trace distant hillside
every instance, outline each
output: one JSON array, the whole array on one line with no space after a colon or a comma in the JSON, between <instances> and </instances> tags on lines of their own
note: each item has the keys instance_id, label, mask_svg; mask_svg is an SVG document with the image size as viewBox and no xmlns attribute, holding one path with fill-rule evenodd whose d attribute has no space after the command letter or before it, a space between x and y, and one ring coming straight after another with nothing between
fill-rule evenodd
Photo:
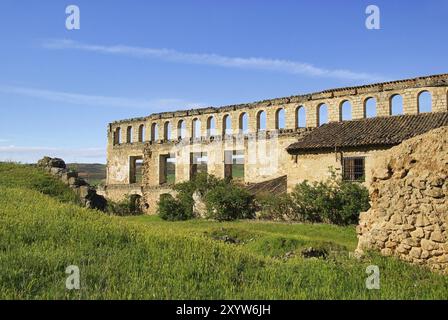
<instances>
[{"instance_id":1,"label":"distant hillside","mask_svg":"<svg viewBox=\"0 0 448 320\"><path fill-rule=\"evenodd\" d=\"M67 164L67 167L75 170L80 174L78 175L88 181L92 185L97 185L105 181L106 177L106 165L102 164L97 164L76 163Z\"/></svg>"}]
</instances>

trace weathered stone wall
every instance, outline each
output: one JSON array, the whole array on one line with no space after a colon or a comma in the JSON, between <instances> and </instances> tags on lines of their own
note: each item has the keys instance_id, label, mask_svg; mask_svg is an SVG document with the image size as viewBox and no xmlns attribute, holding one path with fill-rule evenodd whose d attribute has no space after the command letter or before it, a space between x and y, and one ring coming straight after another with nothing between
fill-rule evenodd
<instances>
[{"instance_id":1,"label":"weathered stone wall","mask_svg":"<svg viewBox=\"0 0 448 320\"><path fill-rule=\"evenodd\" d=\"M78 177L78 173L76 171L67 169L65 162L59 158L44 157L44 158L38 161L37 166L61 180L62 182L73 190L79 198L81 204L90 209L106 210L107 202L103 195L97 194L96 189L92 187L82 178Z\"/></svg>"},{"instance_id":2,"label":"weathered stone wall","mask_svg":"<svg viewBox=\"0 0 448 320\"><path fill-rule=\"evenodd\" d=\"M385 149L375 148L358 148L358 150L339 152L333 152L311 153L292 156L293 160L288 163L288 167L286 173L288 176L288 189L289 193L297 184L306 180L309 181L324 181L330 177L331 173L330 169L334 170L337 174L342 174L342 157L364 157L365 161L365 178L363 183L367 188L371 179L371 172L374 165L374 160L377 154L381 153Z\"/></svg>"},{"instance_id":3,"label":"weathered stone wall","mask_svg":"<svg viewBox=\"0 0 448 320\"><path fill-rule=\"evenodd\" d=\"M417 264L427 265L433 269L448 272L448 138L448 127L442 127L420 136L410 139L380 155L376 158L371 180L370 193L372 207L369 211L361 214L359 225L357 229L359 240L357 251L361 253L368 249L375 249L380 250L382 254L396 256L404 260Z\"/></svg>"}]
</instances>

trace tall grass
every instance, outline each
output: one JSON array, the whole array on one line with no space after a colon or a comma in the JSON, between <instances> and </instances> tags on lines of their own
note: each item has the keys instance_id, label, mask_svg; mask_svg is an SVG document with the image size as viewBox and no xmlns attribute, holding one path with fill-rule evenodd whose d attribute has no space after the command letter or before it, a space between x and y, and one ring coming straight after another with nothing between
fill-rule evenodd
<instances>
[{"instance_id":1,"label":"tall grass","mask_svg":"<svg viewBox=\"0 0 448 320\"><path fill-rule=\"evenodd\" d=\"M127 218L111 217L96 211L81 208L74 204L60 201L58 192L55 197L37 191L34 184L23 181L12 187L11 177L0 181L0 298L6 299L236 299L390 299L447 298L448 278L393 259L376 256L360 261L349 258L346 250L352 250L356 241L352 228L318 225L289 225L285 224L240 222L224 223L193 221L171 223L152 218L138 217ZM343 251L330 259L304 259L298 256L286 260L282 258L285 251L297 251L304 247L318 244ZM379 265L381 273L381 290L368 290L365 286L365 268L371 264ZM78 265L81 273L81 289L70 291L65 288L65 268L70 265ZM218 239L223 233L242 240L237 244L228 244ZM31 169L28 174L33 175L35 171Z\"/></svg>"}]
</instances>

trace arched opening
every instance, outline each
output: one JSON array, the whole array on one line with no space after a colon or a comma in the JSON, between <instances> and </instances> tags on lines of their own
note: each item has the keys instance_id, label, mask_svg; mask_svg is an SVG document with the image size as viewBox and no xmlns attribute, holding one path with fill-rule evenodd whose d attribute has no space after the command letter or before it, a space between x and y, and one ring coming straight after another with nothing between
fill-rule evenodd
<instances>
[{"instance_id":1,"label":"arched opening","mask_svg":"<svg viewBox=\"0 0 448 320\"><path fill-rule=\"evenodd\" d=\"M186 136L186 122L184 120L180 120L178 123L177 130L177 135L179 139L184 139Z\"/></svg>"},{"instance_id":2,"label":"arched opening","mask_svg":"<svg viewBox=\"0 0 448 320\"><path fill-rule=\"evenodd\" d=\"M257 130L266 130L266 112L262 110L257 113Z\"/></svg>"},{"instance_id":3,"label":"arched opening","mask_svg":"<svg viewBox=\"0 0 448 320\"><path fill-rule=\"evenodd\" d=\"M214 136L216 131L216 127L215 120L214 116L210 116L207 120L207 136Z\"/></svg>"},{"instance_id":4,"label":"arched opening","mask_svg":"<svg viewBox=\"0 0 448 320\"><path fill-rule=\"evenodd\" d=\"M247 113L243 112L245 113L240 114L239 121L239 126L240 132L244 133L242 134L247 134L248 132L248 117Z\"/></svg>"},{"instance_id":5,"label":"arched opening","mask_svg":"<svg viewBox=\"0 0 448 320\"><path fill-rule=\"evenodd\" d=\"M428 91L423 91L419 93L418 98L418 113L432 112L432 96L430 92Z\"/></svg>"},{"instance_id":6,"label":"arched opening","mask_svg":"<svg viewBox=\"0 0 448 320\"><path fill-rule=\"evenodd\" d=\"M121 144L121 129L122 128L118 127L115 129L114 136L114 144L116 145Z\"/></svg>"},{"instance_id":7,"label":"arched opening","mask_svg":"<svg viewBox=\"0 0 448 320\"><path fill-rule=\"evenodd\" d=\"M305 128L306 126L306 110L304 106L300 106L296 108L296 128Z\"/></svg>"},{"instance_id":8,"label":"arched opening","mask_svg":"<svg viewBox=\"0 0 448 320\"><path fill-rule=\"evenodd\" d=\"M364 102L364 118L371 118L376 117L377 113L376 108L376 99L371 97L369 98L367 98Z\"/></svg>"},{"instance_id":9,"label":"arched opening","mask_svg":"<svg viewBox=\"0 0 448 320\"><path fill-rule=\"evenodd\" d=\"M322 104L318 107L317 114L317 120L318 126L328 123L328 107L326 104Z\"/></svg>"},{"instance_id":10,"label":"arched opening","mask_svg":"<svg viewBox=\"0 0 448 320\"><path fill-rule=\"evenodd\" d=\"M142 124L139 126L138 133L138 142L144 142L145 132L145 128L144 124Z\"/></svg>"},{"instance_id":11,"label":"arched opening","mask_svg":"<svg viewBox=\"0 0 448 320\"><path fill-rule=\"evenodd\" d=\"M164 123L164 140L169 141L167 140L171 140L171 131L172 133L171 127L171 123L168 121Z\"/></svg>"},{"instance_id":12,"label":"arched opening","mask_svg":"<svg viewBox=\"0 0 448 320\"><path fill-rule=\"evenodd\" d=\"M284 129L286 125L285 110L286 109L281 108L277 110L275 116L275 128L278 129Z\"/></svg>"},{"instance_id":13,"label":"arched opening","mask_svg":"<svg viewBox=\"0 0 448 320\"><path fill-rule=\"evenodd\" d=\"M227 114L223 118L223 135L231 135L232 133L232 129L231 116Z\"/></svg>"},{"instance_id":14,"label":"arched opening","mask_svg":"<svg viewBox=\"0 0 448 320\"><path fill-rule=\"evenodd\" d=\"M132 134L133 129L132 126L128 126L127 129L126 142L128 143L132 143L133 139Z\"/></svg>"},{"instance_id":15,"label":"arched opening","mask_svg":"<svg viewBox=\"0 0 448 320\"><path fill-rule=\"evenodd\" d=\"M192 123L192 137L196 139L200 138L201 136L201 121L197 118L195 118Z\"/></svg>"},{"instance_id":16,"label":"arched opening","mask_svg":"<svg viewBox=\"0 0 448 320\"><path fill-rule=\"evenodd\" d=\"M341 103L339 111L339 115L340 121L343 121L352 120L352 107L351 103L347 100L346 100Z\"/></svg>"},{"instance_id":17,"label":"arched opening","mask_svg":"<svg viewBox=\"0 0 448 320\"><path fill-rule=\"evenodd\" d=\"M390 114L393 115L402 115L403 113L403 100L401 95L397 94L395 95L393 95L390 100Z\"/></svg>"},{"instance_id":18,"label":"arched opening","mask_svg":"<svg viewBox=\"0 0 448 320\"><path fill-rule=\"evenodd\" d=\"M151 126L151 141L154 142L158 140L159 139L158 134L158 125L157 123L153 123Z\"/></svg>"}]
</instances>

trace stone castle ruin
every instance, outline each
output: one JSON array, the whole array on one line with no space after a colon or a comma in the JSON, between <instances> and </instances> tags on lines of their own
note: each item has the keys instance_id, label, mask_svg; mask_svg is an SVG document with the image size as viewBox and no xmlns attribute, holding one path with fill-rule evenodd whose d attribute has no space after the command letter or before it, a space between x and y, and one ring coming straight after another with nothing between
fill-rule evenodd
<instances>
[{"instance_id":1,"label":"stone castle ruin","mask_svg":"<svg viewBox=\"0 0 448 320\"><path fill-rule=\"evenodd\" d=\"M121 200L127 195L140 195L146 213L154 215L160 194L172 192L172 184L192 179L198 172L207 172L221 178L228 177L247 185L253 185L284 177L284 190L290 190L302 180L316 181L328 178L330 167L337 171L347 180L360 182L368 186L371 180L377 154L399 144L405 140L439 127L448 125L448 74L437 75L368 85L327 90L320 92L246 104L159 113L145 117L118 121L108 124L107 170L107 182L102 194L113 200ZM430 105L423 106L423 97L429 97Z\"/></svg>"},{"instance_id":2,"label":"stone castle ruin","mask_svg":"<svg viewBox=\"0 0 448 320\"><path fill-rule=\"evenodd\" d=\"M363 184L370 189L372 209L360 215L358 253L375 248L385 255L393 255L410 262L428 265L434 270L448 271L447 214L448 140L448 74L330 90L309 94L217 108L206 108L154 114L147 117L112 122L108 125L107 180L102 195L117 202L128 195L138 195L146 213L155 215L160 194L173 193L172 184L192 179L197 173L206 172L221 178L230 178L243 184L252 192L269 188L274 192L287 192L303 180L318 181L327 179L331 173L329 169L335 170L346 180Z\"/></svg>"}]
</instances>

